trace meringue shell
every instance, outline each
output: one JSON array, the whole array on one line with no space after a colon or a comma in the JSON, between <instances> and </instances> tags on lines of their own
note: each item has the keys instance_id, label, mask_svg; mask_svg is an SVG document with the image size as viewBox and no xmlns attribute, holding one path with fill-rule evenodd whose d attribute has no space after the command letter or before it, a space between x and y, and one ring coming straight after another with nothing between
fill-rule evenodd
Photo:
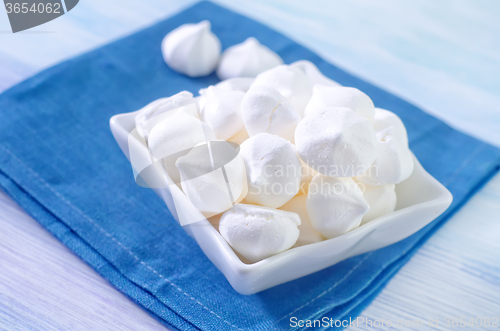
<instances>
[{"instance_id":1,"label":"meringue shell","mask_svg":"<svg viewBox=\"0 0 500 331\"><path fill-rule=\"evenodd\" d=\"M295 146L300 157L307 165L323 175L334 177L352 177L361 175L371 166L377 157L377 152L378 143L376 135L370 121L349 109L342 107L336 108L325 108L303 118L296 128L295 133Z\"/></svg>"},{"instance_id":2,"label":"meringue shell","mask_svg":"<svg viewBox=\"0 0 500 331\"><path fill-rule=\"evenodd\" d=\"M249 262L253 263L286 250L293 246L299 236L299 229L296 227L301 224L300 217L295 213L276 209L253 205L243 204L235 204L232 208L225 212L220 219L219 230L222 236L234 250Z\"/></svg>"},{"instance_id":3,"label":"meringue shell","mask_svg":"<svg viewBox=\"0 0 500 331\"><path fill-rule=\"evenodd\" d=\"M391 126L384 130L376 133L378 144L378 155L376 159L373 163L362 175L357 177L357 180L370 185L397 184L408 178L412 173L414 169L414 163L412 154L407 145L395 139L395 128Z\"/></svg>"},{"instance_id":4,"label":"meringue shell","mask_svg":"<svg viewBox=\"0 0 500 331\"><path fill-rule=\"evenodd\" d=\"M368 212L370 208L361 191L354 181L350 178L340 178L328 177L318 173L313 179L307 196L306 203L307 213L313 228L326 238L333 238L359 227L363 217Z\"/></svg>"},{"instance_id":5,"label":"meringue shell","mask_svg":"<svg viewBox=\"0 0 500 331\"><path fill-rule=\"evenodd\" d=\"M315 84L312 90L312 95L304 111L304 116L307 116L313 113L317 110L326 107L344 107L348 108L362 116L370 120L373 120L375 112L375 108L372 100L364 93L356 88L340 86L327 86L319 84Z\"/></svg>"},{"instance_id":6,"label":"meringue shell","mask_svg":"<svg viewBox=\"0 0 500 331\"><path fill-rule=\"evenodd\" d=\"M401 119L394 113L384 109L379 108L375 108L375 114L374 118L372 122L374 128L376 132L382 131L392 126L394 138L406 146L408 146L408 138L407 131Z\"/></svg>"},{"instance_id":7,"label":"meringue shell","mask_svg":"<svg viewBox=\"0 0 500 331\"><path fill-rule=\"evenodd\" d=\"M309 78L310 82L313 86L318 84L329 86L340 86L342 85L333 80L327 77L317 68L315 64L307 60L300 60L290 64L290 67L298 68Z\"/></svg>"},{"instance_id":8,"label":"meringue shell","mask_svg":"<svg viewBox=\"0 0 500 331\"><path fill-rule=\"evenodd\" d=\"M233 90L226 90L212 86L208 87L200 98L204 99L202 103L203 107L201 111L201 119L212 128L219 139L228 139L244 129L244 125L240 111L240 105L245 93L241 91Z\"/></svg>"},{"instance_id":9,"label":"meringue shell","mask_svg":"<svg viewBox=\"0 0 500 331\"><path fill-rule=\"evenodd\" d=\"M286 139L293 143L295 129L301 118L299 114L294 109L290 103L275 89L271 87L262 85L257 85L250 88L241 101L241 113L245 127L250 136L254 136L259 133L265 132L277 135Z\"/></svg>"},{"instance_id":10,"label":"meringue shell","mask_svg":"<svg viewBox=\"0 0 500 331\"><path fill-rule=\"evenodd\" d=\"M304 115L304 110L312 94L312 86L308 78L300 68L285 65L281 65L264 72L258 75L251 86L264 85L272 87L279 91L300 115Z\"/></svg>"},{"instance_id":11,"label":"meringue shell","mask_svg":"<svg viewBox=\"0 0 500 331\"><path fill-rule=\"evenodd\" d=\"M261 45L257 39L250 37L242 43L229 47L222 55L220 63L217 69L217 75L222 80L238 77L255 77L259 74L267 70L283 64L281 57L264 45Z\"/></svg>"},{"instance_id":12,"label":"meringue shell","mask_svg":"<svg viewBox=\"0 0 500 331\"><path fill-rule=\"evenodd\" d=\"M196 24L184 24L167 34L163 40L161 46L164 59L168 66L173 70L191 77L198 77L208 75L214 71L219 61L221 50L221 44L219 39L210 31L211 23L206 20Z\"/></svg>"}]
</instances>

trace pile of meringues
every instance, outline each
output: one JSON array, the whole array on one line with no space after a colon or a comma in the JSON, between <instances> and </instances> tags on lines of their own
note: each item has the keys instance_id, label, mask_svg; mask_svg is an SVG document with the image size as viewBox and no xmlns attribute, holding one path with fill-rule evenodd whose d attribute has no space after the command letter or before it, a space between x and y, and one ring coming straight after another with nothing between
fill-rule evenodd
<instances>
[{"instance_id":1,"label":"pile of meringues","mask_svg":"<svg viewBox=\"0 0 500 331\"><path fill-rule=\"evenodd\" d=\"M161 161L165 170L172 179L176 180L193 205L207 217L220 217L218 228L221 235L246 262L253 263L288 249L339 236L396 209L395 185L411 176L414 165L404 124L398 116L387 110L377 108L366 94L355 88L342 86L323 76L311 62L300 61L284 66L280 57L253 38L227 49L220 60L220 42L210 30L210 23L204 22L182 26L166 35L162 45L165 60L173 69L191 76L209 73L217 68L218 75L226 80L199 91L199 98L186 91L155 101L140 110L136 118L137 131L144 139L153 158ZM161 114L166 117L152 127L147 125L148 120Z\"/></svg>"}]
</instances>

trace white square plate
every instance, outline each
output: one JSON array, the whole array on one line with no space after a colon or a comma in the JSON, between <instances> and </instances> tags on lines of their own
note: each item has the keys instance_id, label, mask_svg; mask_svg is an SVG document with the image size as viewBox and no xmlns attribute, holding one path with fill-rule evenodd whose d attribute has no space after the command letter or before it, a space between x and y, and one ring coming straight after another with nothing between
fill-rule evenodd
<instances>
[{"instance_id":1,"label":"white square plate","mask_svg":"<svg viewBox=\"0 0 500 331\"><path fill-rule=\"evenodd\" d=\"M234 289L241 294L253 294L326 268L350 257L387 246L399 241L413 234L428 224L444 212L452 202L452 194L423 168L414 156L415 166L412 176L396 186L397 200L396 211L378 218L354 230L335 238L291 249L252 264L246 264L241 260L213 226L200 213L177 186L171 185L167 188L155 188L155 192L163 199L174 217L179 221L179 214L183 217L197 217L200 221L183 226L189 235L195 239L205 254L225 276ZM135 117L137 112L114 115L110 121L111 131L119 146L130 161L129 144L134 142L131 133L135 128ZM139 143L139 148L147 148Z\"/></svg>"}]
</instances>

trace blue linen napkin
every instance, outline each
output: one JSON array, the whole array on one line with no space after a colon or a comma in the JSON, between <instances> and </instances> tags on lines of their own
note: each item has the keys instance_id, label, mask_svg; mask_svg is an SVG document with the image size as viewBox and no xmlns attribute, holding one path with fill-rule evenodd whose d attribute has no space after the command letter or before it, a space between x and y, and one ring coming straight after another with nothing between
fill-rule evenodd
<instances>
[{"instance_id":1,"label":"blue linen napkin","mask_svg":"<svg viewBox=\"0 0 500 331\"><path fill-rule=\"evenodd\" d=\"M326 62L307 49L261 24L209 2L201 2L173 17L125 38L51 68L4 92L0 97L0 186L32 216L111 283L171 328L186 330L257 330L290 329L290 318L348 320L357 316L378 293L390 278L443 223L500 168L500 150L457 131L405 101L353 76ZM326 75L344 85L356 87L367 93L377 106L396 112L407 126L411 148L424 167L454 194L454 202L446 213L416 234L394 245L347 260L322 271L250 296L243 296L233 290L223 276L204 255L197 245L175 221L162 201L154 193L135 184L130 165L116 144L109 130L108 121L112 115L136 110L153 100L185 90L195 93L201 88L218 81L215 75L194 79L175 73L166 66L161 56L160 43L165 34L179 25L209 19L224 49L253 36L279 54L286 63L304 59L312 61Z\"/></svg>"}]
</instances>

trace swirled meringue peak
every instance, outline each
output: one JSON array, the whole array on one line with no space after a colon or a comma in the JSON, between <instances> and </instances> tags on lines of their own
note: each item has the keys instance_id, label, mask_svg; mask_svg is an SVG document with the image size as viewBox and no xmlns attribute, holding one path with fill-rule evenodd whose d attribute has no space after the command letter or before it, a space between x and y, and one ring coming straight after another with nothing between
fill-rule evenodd
<instances>
[{"instance_id":1,"label":"swirled meringue peak","mask_svg":"<svg viewBox=\"0 0 500 331\"><path fill-rule=\"evenodd\" d=\"M252 37L251 37L242 43L229 47L222 55L220 63L217 69L217 74L220 79L223 80L236 77L255 77L259 74L267 70L283 64L283 60L275 53L265 46L260 44L258 40Z\"/></svg>"},{"instance_id":2,"label":"swirled meringue peak","mask_svg":"<svg viewBox=\"0 0 500 331\"><path fill-rule=\"evenodd\" d=\"M210 28L211 26L209 21L206 20L196 24L184 24L173 30L165 36L162 42L162 49L164 60L171 69L191 77L195 77L206 76L214 71L219 61L221 50L221 44L216 35L211 32Z\"/></svg>"}]
</instances>

